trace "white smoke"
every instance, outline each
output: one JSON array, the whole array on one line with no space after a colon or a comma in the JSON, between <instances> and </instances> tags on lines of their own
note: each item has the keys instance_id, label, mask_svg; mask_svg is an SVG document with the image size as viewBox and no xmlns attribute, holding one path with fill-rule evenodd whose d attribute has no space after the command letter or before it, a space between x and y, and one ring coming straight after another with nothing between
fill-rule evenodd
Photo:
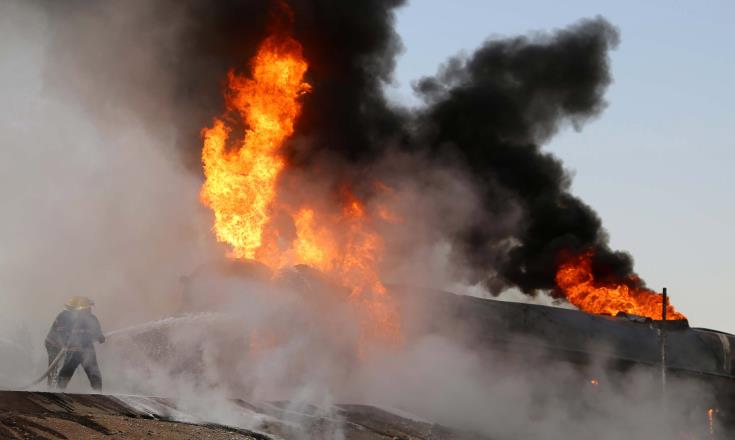
<instances>
[{"instance_id":1,"label":"white smoke","mask_svg":"<svg viewBox=\"0 0 735 440\"><path fill-rule=\"evenodd\" d=\"M110 41L91 41L92 34L107 35L116 29L102 30L107 24L93 14L61 18L59 23L33 2L7 1L1 4L0 27L3 37L0 43L0 97L4 104L0 114L0 196L3 201L3 215L0 219L0 261L1 309L11 320L35 326L49 323L68 297L79 293L97 299L98 312L109 327L130 324L171 311L171 300L179 278L193 269L206 254L207 215L196 202L199 183L198 175L188 172L172 153L173 134L163 112L159 120L145 120L149 115L133 114L125 98L135 99L152 90L150 99L162 99L149 58L120 60L120 65L142 73L152 71L145 91L131 92L136 87L125 74L111 74L109 80L97 77L120 67L103 65L110 59L99 58L102 65L94 66L95 51L116 49L104 46ZM75 34L69 30L77 25L63 20L97 23ZM143 44L129 35L128 45ZM88 65L77 61L86 58Z\"/></svg>"}]
</instances>

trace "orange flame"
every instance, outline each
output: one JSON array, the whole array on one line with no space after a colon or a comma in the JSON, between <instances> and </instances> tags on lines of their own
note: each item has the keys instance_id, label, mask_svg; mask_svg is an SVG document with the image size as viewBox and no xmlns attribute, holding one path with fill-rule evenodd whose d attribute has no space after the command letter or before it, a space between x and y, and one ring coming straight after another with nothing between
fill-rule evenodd
<instances>
[{"instance_id":1,"label":"orange flame","mask_svg":"<svg viewBox=\"0 0 735 440\"><path fill-rule=\"evenodd\" d=\"M384 244L380 235L373 231L370 219L363 203L346 188L342 188L343 206L341 213L332 217L321 216L312 208L302 208L294 216L294 224L296 228L296 238L293 244L297 260L330 274L342 284L350 288L350 299L362 309L364 316L362 324L363 336L369 335L393 343L399 343L401 339L400 320L396 307L380 279L377 268L380 262Z\"/></svg>"},{"instance_id":2,"label":"orange flame","mask_svg":"<svg viewBox=\"0 0 735 440\"><path fill-rule=\"evenodd\" d=\"M247 127L244 138L236 148L228 148L228 140L231 129L222 119L216 118L213 127L203 130L204 144L202 159L206 180L201 192L201 200L215 212L214 230L219 241L231 244L233 257L253 259L263 244L263 231L271 216L272 205L276 197L276 181L284 166L284 161L278 152L282 144L293 132L294 122L302 109L297 97L310 89L303 79L308 66L303 58L300 44L290 37L270 36L262 43L252 63L252 79L237 75L231 70L228 74L228 93L226 98L228 107L238 112Z\"/></svg>"},{"instance_id":3,"label":"orange flame","mask_svg":"<svg viewBox=\"0 0 735 440\"><path fill-rule=\"evenodd\" d=\"M381 218L386 212L369 213L362 201L346 188L342 189L342 207L334 214L326 213L305 202L295 207L278 196L278 181L287 166L281 151L282 144L294 133L294 124L301 111L300 96L311 89L303 78L309 66L302 54L301 44L290 36L282 33L265 38L251 62L252 78L229 71L228 75L226 101L230 113L226 117L216 118L212 127L203 130L204 144L202 158L206 180L201 192L201 201L214 211L214 231L218 241L229 244L232 258L257 260L275 270L294 264L306 264L329 274L350 291L349 297L362 313L363 336L372 335L393 343L401 340L400 321L396 307L379 278L378 269L383 249L382 238L373 230L372 217ZM237 122L238 115L246 129L242 140L232 141L230 137L233 127L227 123ZM293 228L280 229L281 225L273 220L276 212L291 220Z\"/></svg>"},{"instance_id":4,"label":"orange flame","mask_svg":"<svg viewBox=\"0 0 735 440\"><path fill-rule=\"evenodd\" d=\"M707 416L707 420L708 432L712 438L713 435L714 437L715 431L715 415L720 413L720 410L715 408L708 408L706 411Z\"/></svg>"},{"instance_id":5,"label":"orange flame","mask_svg":"<svg viewBox=\"0 0 735 440\"><path fill-rule=\"evenodd\" d=\"M613 283L603 283L595 279L592 270L592 252L587 252L575 257L571 258L561 264L557 271L555 279L557 285L565 295L567 300L582 310L590 313L616 316L619 312L656 319L662 319L662 312L663 296L647 289L632 287L623 282ZM667 304L667 320L677 320L686 319L684 315L678 313L672 305Z\"/></svg>"}]
</instances>

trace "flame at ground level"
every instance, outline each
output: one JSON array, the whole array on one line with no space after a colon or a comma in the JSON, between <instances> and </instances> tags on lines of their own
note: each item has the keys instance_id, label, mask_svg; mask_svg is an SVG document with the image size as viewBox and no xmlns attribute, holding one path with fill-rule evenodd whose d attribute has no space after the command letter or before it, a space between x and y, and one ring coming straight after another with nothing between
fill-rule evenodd
<instances>
[{"instance_id":1,"label":"flame at ground level","mask_svg":"<svg viewBox=\"0 0 735 440\"><path fill-rule=\"evenodd\" d=\"M603 283L595 279L592 269L592 252L588 252L568 259L559 266L555 279L557 285L566 296L567 300L582 310L591 313L615 316L621 312L659 320L662 319L662 312L663 296L647 289L633 287L623 282L609 282ZM667 304L667 320L677 320L686 319L684 315L678 313L671 304Z\"/></svg>"}]
</instances>

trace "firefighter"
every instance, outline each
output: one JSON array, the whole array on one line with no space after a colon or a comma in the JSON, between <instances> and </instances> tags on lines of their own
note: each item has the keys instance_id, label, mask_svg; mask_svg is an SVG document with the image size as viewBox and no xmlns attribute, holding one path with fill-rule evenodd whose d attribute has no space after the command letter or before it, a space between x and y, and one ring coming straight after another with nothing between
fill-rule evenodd
<instances>
[{"instance_id":1,"label":"firefighter","mask_svg":"<svg viewBox=\"0 0 735 440\"><path fill-rule=\"evenodd\" d=\"M51 387L55 384L61 389L65 389L77 367L81 364L94 390L101 390L102 382L94 346L95 342L104 343L105 339L98 320L91 312L91 307L95 304L91 299L81 296L73 296L65 305L65 309L56 318L46 338L46 346L49 358L49 364L55 361L61 351L65 350L63 362L57 360L57 366L61 365L50 372L48 376L48 382Z\"/></svg>"}]
</instances>

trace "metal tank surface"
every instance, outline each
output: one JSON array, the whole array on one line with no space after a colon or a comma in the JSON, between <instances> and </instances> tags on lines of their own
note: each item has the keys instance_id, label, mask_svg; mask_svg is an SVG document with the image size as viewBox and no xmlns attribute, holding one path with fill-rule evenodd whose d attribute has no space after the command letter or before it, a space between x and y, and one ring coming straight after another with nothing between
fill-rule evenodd
<instances>
[{"instance_id":1,"label":"metal tank surface","mask_svg":"<svg viewBox=\"0 0 735 440\"><path fill-rule=\"evenodd\" d=\"M623 387L630 382L627 373L633 371L646 374L651 388L665 399L683 399L673 391L677 384L686 383L703 392L697 398L678 403L678 407L688 407L693 424L712 424L713 413L721 430L728 433L725 437L712 435L708 438L726 438L735 431L735 364L734 357L735 335L708 329L690 327L686 320L664 321L622 314L616 316L594 315L579 310L458 295L437 290L392 286L391 290L401 297L406 316L413 316L407 326L414 335L430 332L459 341L479 353L487 353L490 358L547 371L560 364L566 364L580 373L578 377L598 385L597 375L604 376L611 383L606 385ZM565 397L570 400L579 399L577 384L572 384L570 391ZM667 395L667 376L672 390ZM666 355L662 356L663 343Z\"/></svg>"},{"instance_id":2,"label":"metal tank surface","mask_svg":"<svg viewBox=\"0 0 735 440\"><path fill-rule=\"evenodd\" d=\"M733 357L734 335L707 329L691 328L686 320L672 321L659 321L621 314L615 317L590 314L575 310L539 305L509 302L449 294L445 293L439 301L478 338L491 342L516 341L565 354L571 358L582 358L594 355L621 361L653 366L660 365L661 330L666 331L666 368L697 374L709 375L733 379L735 375Z\"/></svg>"}]
</instances>

